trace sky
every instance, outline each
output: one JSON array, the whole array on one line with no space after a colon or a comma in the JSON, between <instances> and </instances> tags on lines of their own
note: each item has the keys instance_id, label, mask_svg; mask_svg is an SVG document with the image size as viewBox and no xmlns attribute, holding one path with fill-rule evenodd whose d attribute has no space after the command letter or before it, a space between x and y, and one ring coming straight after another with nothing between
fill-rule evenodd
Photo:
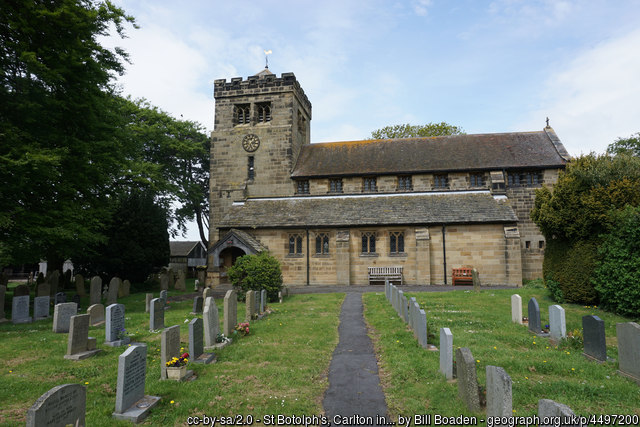
<instances>
[{"instance_id":1,"label":"sky","mask_svg":"<svg viewBox=\"0 0 640 427\"><path fill-rule=\"evenodd\" d=\"M372 131L391 124L423 124L443 121L461 127L468 134L543 130L546 117L572 157L592 152L604 153L610 143L640 131L640 0L319 0L242 1L197 0L114 0L115 4L136 19L139 29L128 27L126 40L114 36L104 40L104 45L123 47L131 56L124 75L117 80L123 94L144 99L175 117L199 122L209 131L213 130L214 111L213 80L253 76L265 68L265 50L273 51L268 57L270 71L279 76L285 72L293 72L312 104L311 142L325 142L367 139ZM184 239L198 240L194 227Z\"/></svg>"}]
</instances>

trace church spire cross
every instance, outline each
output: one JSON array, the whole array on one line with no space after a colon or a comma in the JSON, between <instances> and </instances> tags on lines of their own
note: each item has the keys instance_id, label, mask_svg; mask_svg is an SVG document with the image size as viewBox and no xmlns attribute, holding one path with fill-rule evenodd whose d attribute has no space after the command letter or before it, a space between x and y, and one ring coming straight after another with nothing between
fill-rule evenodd
<instances>
[{"instance_id":1,"label":"church spire cross","mask_svg":"<svg viewBox=\"0 0 640 427\"><path fill-rule=\"evenodd\" d=\"M272 50L264 50L265 56L266 66L265 64L265 69L268 69L268 55L271 54L272 54Z\"/></svg>"},{"instance_id":2,"label":"church spire cross","mask_svg":"<svg viewBox=\"0 0 640 427\"><path fill-rule=\"evenodd\" d=\"M549 119L547 116L546 118L546 127L550 127L549 123Z\"/></svg>"}]
</instances>

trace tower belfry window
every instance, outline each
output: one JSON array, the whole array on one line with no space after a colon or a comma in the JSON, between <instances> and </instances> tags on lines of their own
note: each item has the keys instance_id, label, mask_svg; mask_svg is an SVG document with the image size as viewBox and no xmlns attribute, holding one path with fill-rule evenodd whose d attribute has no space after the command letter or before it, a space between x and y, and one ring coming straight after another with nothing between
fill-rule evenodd
<instances>
[{"instance_id":1,"label":"tower belfry window","mask_svg":"<svg viewBox=\"0 0 640 427\"><path fill-rule=\"evenodd\" d=\"M264 103L260 103L256 104L257 114L257 122L260 123L265 123L270 122L272 117L271 114L271 103L269 102L262 102Z\"/></svg>"},{"instance_id":2,"label":"tower belfry window","mask_svg":"<svg viewBox=\"0 0 640 427\"><path fill-rule=\"evenodd\" d=\"M234 107L234 113L233 111L234 116L233 121L234 119L234 125L250 124L250 104L235 104Z\"/></svg>"}]
</instances>

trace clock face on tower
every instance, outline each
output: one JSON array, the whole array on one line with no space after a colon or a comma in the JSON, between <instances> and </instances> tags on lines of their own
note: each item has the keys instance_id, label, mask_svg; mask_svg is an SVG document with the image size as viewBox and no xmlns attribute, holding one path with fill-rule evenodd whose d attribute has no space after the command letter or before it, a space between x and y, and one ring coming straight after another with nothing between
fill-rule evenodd
<instances>
[{"instance_id":1,"label":"clock face on tower","mask_svg":"<svg viewBox=\"0 0 640 427\"><path fill-rule=\"evenodd\" d=\"M260 141L257 135L253 134L248 134L250 135L245 135L242 140L242 147L248 152L253 152L257 150L260 144Z\"/></svg>"}]
</instances>

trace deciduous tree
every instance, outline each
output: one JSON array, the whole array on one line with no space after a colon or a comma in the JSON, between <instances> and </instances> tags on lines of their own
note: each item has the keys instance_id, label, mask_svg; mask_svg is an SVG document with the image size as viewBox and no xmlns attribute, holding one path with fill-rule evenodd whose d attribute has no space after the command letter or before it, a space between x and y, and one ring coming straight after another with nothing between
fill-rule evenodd
<instances>
[{"instance_id":1,"label":"deciduous tree","mask_svg":"<svg viewBox=\"0 0 640 427\"><path fill-rule=\"evenodd\" d=\"M389 139L404 138L427 137L454 135L464 134L463 129L457 126L451 125L445 122L437 123L430 122L424 125L418 125L404 124L387 126L380 129L376 130L371 133L371 138L376 139Z\"/></svg>"}]
</instances>

